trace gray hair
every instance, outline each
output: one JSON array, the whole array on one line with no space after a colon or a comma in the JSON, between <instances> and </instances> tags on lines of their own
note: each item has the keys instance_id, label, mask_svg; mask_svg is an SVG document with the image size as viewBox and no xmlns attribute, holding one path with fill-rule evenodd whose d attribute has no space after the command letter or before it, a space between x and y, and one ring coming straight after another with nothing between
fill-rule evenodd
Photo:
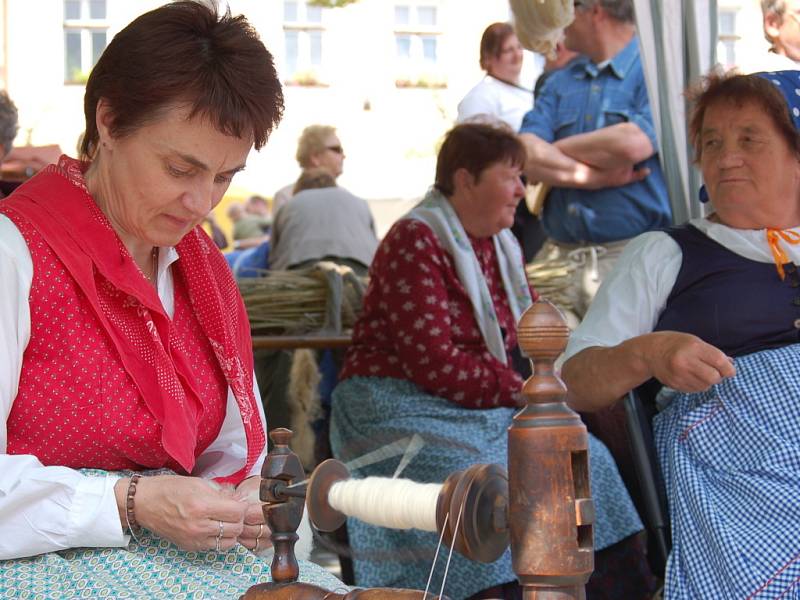
<instances>
[{"instance_id":1,"label":"gray hair","mask_svg":"<svg viewBox=\"0 0 800 600\"><path fill-rule=\"evenodd\" d=\"M784 0L761 0L761 5L762 13L765 15L769 13L774 13L781 17L785 13L786 7Z\"/></svg>"},{"instance_id":2,"label":"gray hair","mask_svg":"<svg viewBox=\"0 0 800 600\"><path fill-rule=\"evenodd\" d=\"M585 0L581 3L588 8L598 5L603 8L608 15L617 21L625 23L635 23L635 18L633 0Z\"/></svg>"},{"instance_id":3,"label":"gray hair","mask_svg":"<svg viewBox=\"0 0 800 600\"><path fill-rule=\"evenodd\" d=\"M786 11L786 5L785 0L761 0L761 6L763 18L765 19L764 28L764 37L769 44L771 48L774 48L776 40L767 33L766 22L766 17L771 14L774 14L778 19L778 24L782 23L783 17Z\"/></svg>"},{"instance_id":4,"label":"gray hair","mask_svg":"<svg viewBox=\"0 0 800 600\"><path fill-rule=\"evenodd\" d=\"M17 108L4 90L0 90L0 142L3 148L3 157L11 150L13 143L18 131L18 113Z\"/></svg>"}]
</instances>

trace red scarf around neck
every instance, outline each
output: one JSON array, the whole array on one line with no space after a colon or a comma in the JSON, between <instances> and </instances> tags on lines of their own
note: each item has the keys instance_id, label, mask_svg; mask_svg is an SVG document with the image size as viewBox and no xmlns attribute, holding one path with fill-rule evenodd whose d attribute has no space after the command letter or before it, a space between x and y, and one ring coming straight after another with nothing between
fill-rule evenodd
<instances>
[{"instance_id":1,"label":"red scarf around neck","mask_svg":"<svg viewBox=\"0 0 800 600\"><path fill-rule=\"evenodd\" d=\"M162 442L165 451L189 473L194 468L198 423L203 408L192 385L192 370L181 355L171 351L169 340L169 319L154 288L143 276L107 219L89 195L82 178L87 165L63 156L57 164L46 168L2 202L3 210L15 211L34 226L57 255L79 287L112 341L127 372L139 390L148 408L162 428ZM224 258L203 230L197 226L175 246L180 258L173 266L186 284L192 308L213 349L220 367L239 407L247 442L247 460L243 469L219 480L238 484L249 473L265 446L264 430L253 389L253 359L248 317L236 284ZM135 308L146 327L133 331L114 315L122 306ZM116 293L99 295L97 285L110 286Z\"/></svg>"}]
</instances>

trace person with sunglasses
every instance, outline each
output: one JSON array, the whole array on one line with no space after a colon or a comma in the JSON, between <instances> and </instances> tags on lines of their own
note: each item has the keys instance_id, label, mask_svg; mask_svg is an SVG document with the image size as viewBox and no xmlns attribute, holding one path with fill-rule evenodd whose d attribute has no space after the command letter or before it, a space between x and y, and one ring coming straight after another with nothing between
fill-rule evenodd
<instances>
[{"instance_id":1,"label":"person with sunglasses","mask_svg":"<svg viewBox=\"0 0 800 600\"><path fill-rule=\"evenodd\" d=\"M345 153L341 142L334 127L328 125L314 124L306 127L299 137L296 158L301 170L301 175L309 169L316 168L325 169L335 180L343 173L343 164ZM276 192L273 199L272 209L273 215L277 217L278 212L294 195L296 182L291 182Z\"/></svg>"}]
</instances>

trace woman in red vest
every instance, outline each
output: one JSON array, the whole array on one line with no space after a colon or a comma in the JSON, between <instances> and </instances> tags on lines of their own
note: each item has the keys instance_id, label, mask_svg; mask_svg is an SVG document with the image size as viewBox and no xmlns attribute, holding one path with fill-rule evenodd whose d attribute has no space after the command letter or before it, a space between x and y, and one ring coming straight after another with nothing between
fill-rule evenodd
<instances>
[{"instance_id":1,"label":"woman in red vest","mask_svg":"<svg viewBox=\"0 0 800 600\"><path fill-rule=\"evenodd\" d=\"M254 378L249 322L227 263L199 225L226 192L233 175L244 167L251 147L261 148L283 113L283 97L271 56L244 17L220 16L205 4L182 1L143 14L115 36L90 74L85 97L86 128L79 161L65 156L36 175L0 204L0 356L0 596L27 590L37 597L71 598L75 595L157 598L181 590L234 598L268 574L268 565L252 553L268 546L261 507L257 500L258 472L266 450L264 416ZM321 582L325 575L304 564L304 578Z\"/></svg>"}]
</instances>

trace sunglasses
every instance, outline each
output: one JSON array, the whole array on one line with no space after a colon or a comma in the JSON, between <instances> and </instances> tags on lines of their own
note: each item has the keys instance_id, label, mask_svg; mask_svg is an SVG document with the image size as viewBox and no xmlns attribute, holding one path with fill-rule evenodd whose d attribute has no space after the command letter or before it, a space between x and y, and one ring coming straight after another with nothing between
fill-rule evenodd
<instances>
[{"instance_id":1,"label":"sunglasses","mask_svg":"<svg viewBox=\"0 0 800 600\"><path fill-rule=\"evenodd\" d=\"M344 154L344 151L341 145L336 145L332 146L327 146L326 149L334 152L338 154Z\"/></svg>"}]
</instances>

